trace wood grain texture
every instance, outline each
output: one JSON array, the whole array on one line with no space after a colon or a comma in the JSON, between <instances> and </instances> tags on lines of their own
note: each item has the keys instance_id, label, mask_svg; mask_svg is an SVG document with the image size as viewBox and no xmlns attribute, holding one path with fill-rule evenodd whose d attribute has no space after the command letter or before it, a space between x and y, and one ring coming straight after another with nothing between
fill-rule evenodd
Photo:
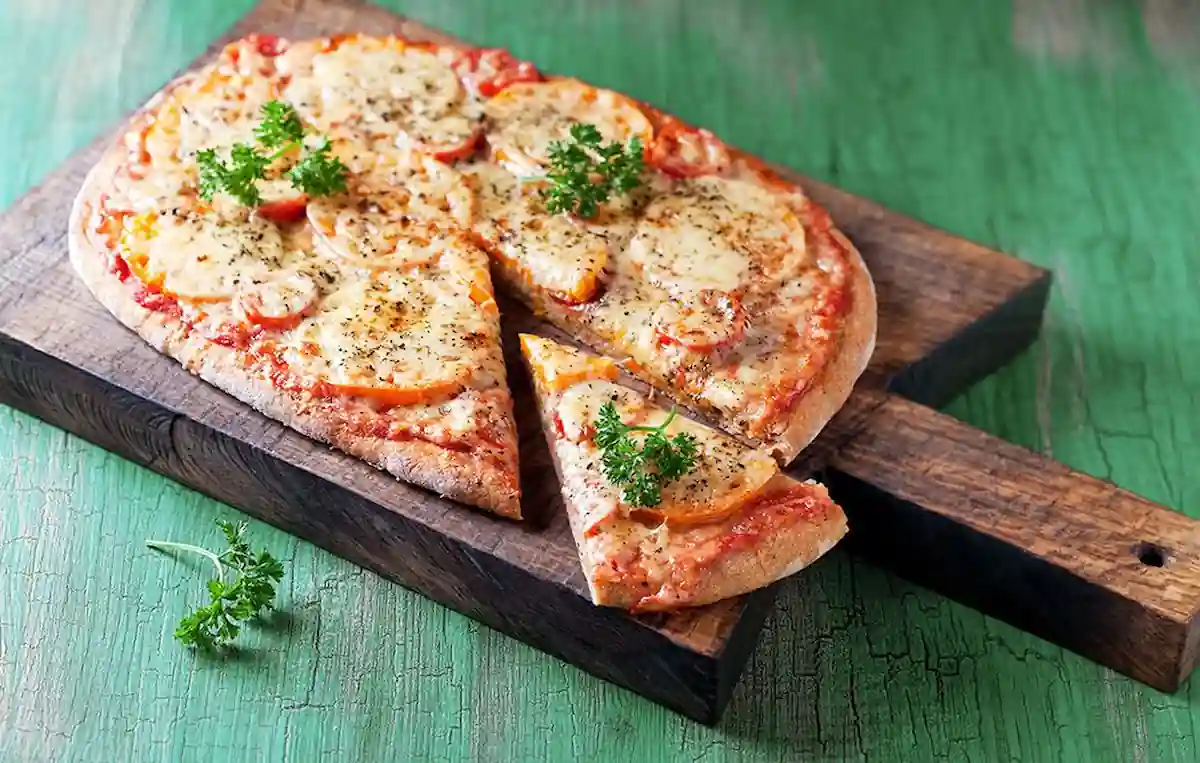
<instances>
[{"instance_id":1,"label":"wood grain texture","mask_svg":"<svg viewBox=\"0 0 1200 763\"><path fill-rule=\"evenodd\" d=\"M857 529L851 547L870 560L1167 691L1174 691L1195 669L1200 641L1200 526L1194 520L1094 478L1083 476L1050 459L1005 442L910 401L894 396L873 410L861 433L833 454L827 479Z\"/></svg>"},{"instance_id":2,"label":"wood grain texture","mask_svg":"<svg viewBox=\"0 0 1200 763\"><path fill-rule=\"evenodd\" d=\"M439 760L698 759L1194 760L1192 693L1162 695L839 553L781 591L779 608L720 729L699 728L262 524L253 530L290 562L284 605L294 616L271 631L251 631L252 660L223 666L195 660L171 646L168 631L204 574L145 552L143 536L203 539L226 508L19 414L0 407L0 493L5 496L0 542L0 594L0 758L17 760L370 759L385 755ZM1082 3L1116 35L1119 60L1102 71L1088 60L1042 60L1012 43L1013 7L983 2L844 3L804 8L784 1L741 6L711 0L572 4L412 1L401 9L468 38L495 40L537 60L665 104L767 156L961 234L1013 251L1057 270L1047 331L1038 349L955 403L951 413L1182 510L1200 499L1192 468L1200 441L1195 288L1190 202L1200 169L1189 147L1200 123L1195 60L1146 48L1140 20L1111 3ZM3 78L0 196L8 201L137 102L250 5L61 1L0 6L0 35L14 56ZM652 67L592 40L614 38L653 57ZM766 98L761 81L785 86L788 99ZM1180 40L1196 29L1167 16Z\"/></svg>"}]
</instances>

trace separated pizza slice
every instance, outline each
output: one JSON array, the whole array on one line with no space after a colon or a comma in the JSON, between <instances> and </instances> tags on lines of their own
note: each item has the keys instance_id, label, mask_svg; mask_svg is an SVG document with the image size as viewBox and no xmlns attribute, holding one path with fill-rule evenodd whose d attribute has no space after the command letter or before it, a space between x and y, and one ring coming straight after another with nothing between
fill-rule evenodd
<instances>
[{"instance_id":1,"label":"separated pizza slice","mask_svg":"<svg viewBox=\"0 0 1200 763\"><path fill-rule=\"evenodd\" d=\"M822 485L785 476L765 449L750 449L726 435L662 408L644 395L618 383L616 363L530 334L521 335L522 353L533 380L543 426L560 480L570 523L595 604L639 611L667 610L705 604L760 588L806 567L832 548L847 531L846 518Z\"/></svg>"}]
</instances>

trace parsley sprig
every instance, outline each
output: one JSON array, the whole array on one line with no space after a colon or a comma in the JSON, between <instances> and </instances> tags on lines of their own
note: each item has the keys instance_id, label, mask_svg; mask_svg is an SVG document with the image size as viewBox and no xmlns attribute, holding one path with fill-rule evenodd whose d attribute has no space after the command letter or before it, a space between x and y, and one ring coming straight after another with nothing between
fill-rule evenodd
<instances>
[{"instance_id":1,"label":"parsley sprig","mask_svg":"<svg viewBox=\"0 0 1200 763\"><path fill-rule=\"evenodd\" d=\"M182 618L173 635L181 643L212 651L226 646L237 637L244 623L272 607L276 594L275 584L282 578L284 571L282 564L266 550L253 554L245 538L247 524L218 520L218 524L225 536L229 548L218 554L196 545L147 539L146 544L152 548L164 551L176 550L199 554L209 559L216 568L217 576L206 584L211 601ZM229 572L236 573L232 581L226 580Z\"/></svg>"},{"instance_id":2,"label":"parsley sprig","mask_svg":"<svg viewBox=\"0 0 1200 763\"><path fill-rule=\"evenodd\" d=\"M255 129L256 146L238 142L231 148L228 161L221 159L213 148L198 151L196 159L200 174L199 185L200 195L209 202L217 192L224 192L246 206L259 206L263 200L256 182L265 178L267 168L290 151L304 147L305 129L295 109L289 103L273 100L264 104L261 111L262 121ZM330 156L330 143L324 136L317 145L310 148L286 173L293 186L311 196L327 196L345 190L347 168L338 158Z\"/></svg>"},{"instance_id":3,"label":"parsley sprig","mask_svg":"<svg viewBox=\"0 0 1200 763\"><path fill-rule=\"evenodd\" d=\"M602 450L602 466L605 477L615 485L623 487L622 500L636 507L657 506L662 501L661 490L663 486L689 472L695 467L698 454L697 442L691 434L680 432L669 438L665 431L677 414L674 408L662 423L653 427L625 425L614 404L608 401L600 408L595 425L595 442ZM647 433L639 446L630 435L637 432Z\"/></svg>"},{"instance_id":4,"label":"parsley sprig","mask_svg":"<svg viewBox=\"0 0 1200 763\"><path fill-rule=\"evenodd\" d=\"M550 170L545 174L551 185L541 191L547 210L552 213L572 213L584 218L594 217L599 205L615 194L626 194L639 184L644 164L642 143L638 137L633 137L624 145L616 141L602 145L600 132L593 124L577 123L570 126L570 141L554 141L549 145Z\"/></svg>"}]
</instances>

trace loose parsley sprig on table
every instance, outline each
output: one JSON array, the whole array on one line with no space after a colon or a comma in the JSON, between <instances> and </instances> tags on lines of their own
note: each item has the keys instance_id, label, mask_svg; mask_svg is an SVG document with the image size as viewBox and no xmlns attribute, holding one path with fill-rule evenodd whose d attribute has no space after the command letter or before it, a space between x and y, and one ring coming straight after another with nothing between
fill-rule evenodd
<instances>
[{"instance_id":1,"label":"loose parsley sprig on table","mask_svg":"<svg viewBox=\"0 0 1200 763\"><path fill-rule=\"evenodd\" d=\"M663 486L695 468L698 452L697 442L691 434L681 432L668 439L666 429L677 415L674 407L663 422L656 427L632 426L623 423L614 404L608 401L600 408L595 425L595 442L602 450L602 466L605 477L615 485L623 487L622 498L626 503L639 507L657 506L662 500L661 491ZM629 435L635 432L648 433L639 447Z\"/></svg>"},{"instance_id":2,"label":"loose parsley sprig on table","mask_svg":"<svg viewBox=\"0 0 1200 763\"><path fill-rule=\"evenodd\" d=\"M242 624L272 607L276 593L275 583L285 574L282 564L265 550L253 555L245 538L247 524L217 520L229 547L219 554L191 544L152 540L145 541L152 548L164 551L177 550L199 554L209 559L216 568L217 576L206 584L211 601L182 618L173 635L181 643L212 651L226 646L239 634ZM226 582L226 571L237 572L232 582Z\"/></svg>"},{"instance_id":3,"label":"loose parsley sprig on table","mask_svg":"<svg viewBox=\"0 0 1200 763\"><path fill-rule=\"evenodd\" d=\"M572 213L588 219L596 214L599 205L615 194L627 193L639 184L644 164L642 143L638 137L632 137L625 145L615 142L602 145L600 132L593 124L577 123L570 126L570 141L553 141L549 147L550 168L546 176L551 185L540 193L550 213Z\"/></svg>"},{"instance_id":4,"label":"loose parsley sprig on table","mask_svg":"<svg viewBox=\"0 0 1200 763\"><path fill-rule=\"evenodd\" d=\"M296 148L303 148L304 127L294 108L285 102L273 100L264 104L261 111L263 121L254 129L258 147L275 153L267 154L246 143L235 144L231 149L228 161L222 160L213 148L199 151L196 158L200 173L199 189L201 197L210 202L216 192L224 192L246 206L259 206L263 200L256 182L265 178L266 169L274 162ZM328 138L322 138L319 144L309 149L286 174L294 187L311 196L327 196L345 190L347 168L338 158L329 156L330 146Z\"/></svg>"}]
</instances>

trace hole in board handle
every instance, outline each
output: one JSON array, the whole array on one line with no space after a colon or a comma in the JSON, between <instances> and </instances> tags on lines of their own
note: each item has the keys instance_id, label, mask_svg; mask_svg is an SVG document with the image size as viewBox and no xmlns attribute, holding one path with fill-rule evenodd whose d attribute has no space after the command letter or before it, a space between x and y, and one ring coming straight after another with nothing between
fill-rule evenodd
<instances>
[{"instance_id":1,"label":"hole in board handle","mask_svg":"<svg viewBox=\"0 0 1200 763\"><path fill-rule=\"evenodd\" d=\"M1166 565L1169 559L1167 552L1160 546L1156 544L1142 541L1132 551L1143 565L1150 567L1162 568Z\"/></svg>"}]
</instances>

